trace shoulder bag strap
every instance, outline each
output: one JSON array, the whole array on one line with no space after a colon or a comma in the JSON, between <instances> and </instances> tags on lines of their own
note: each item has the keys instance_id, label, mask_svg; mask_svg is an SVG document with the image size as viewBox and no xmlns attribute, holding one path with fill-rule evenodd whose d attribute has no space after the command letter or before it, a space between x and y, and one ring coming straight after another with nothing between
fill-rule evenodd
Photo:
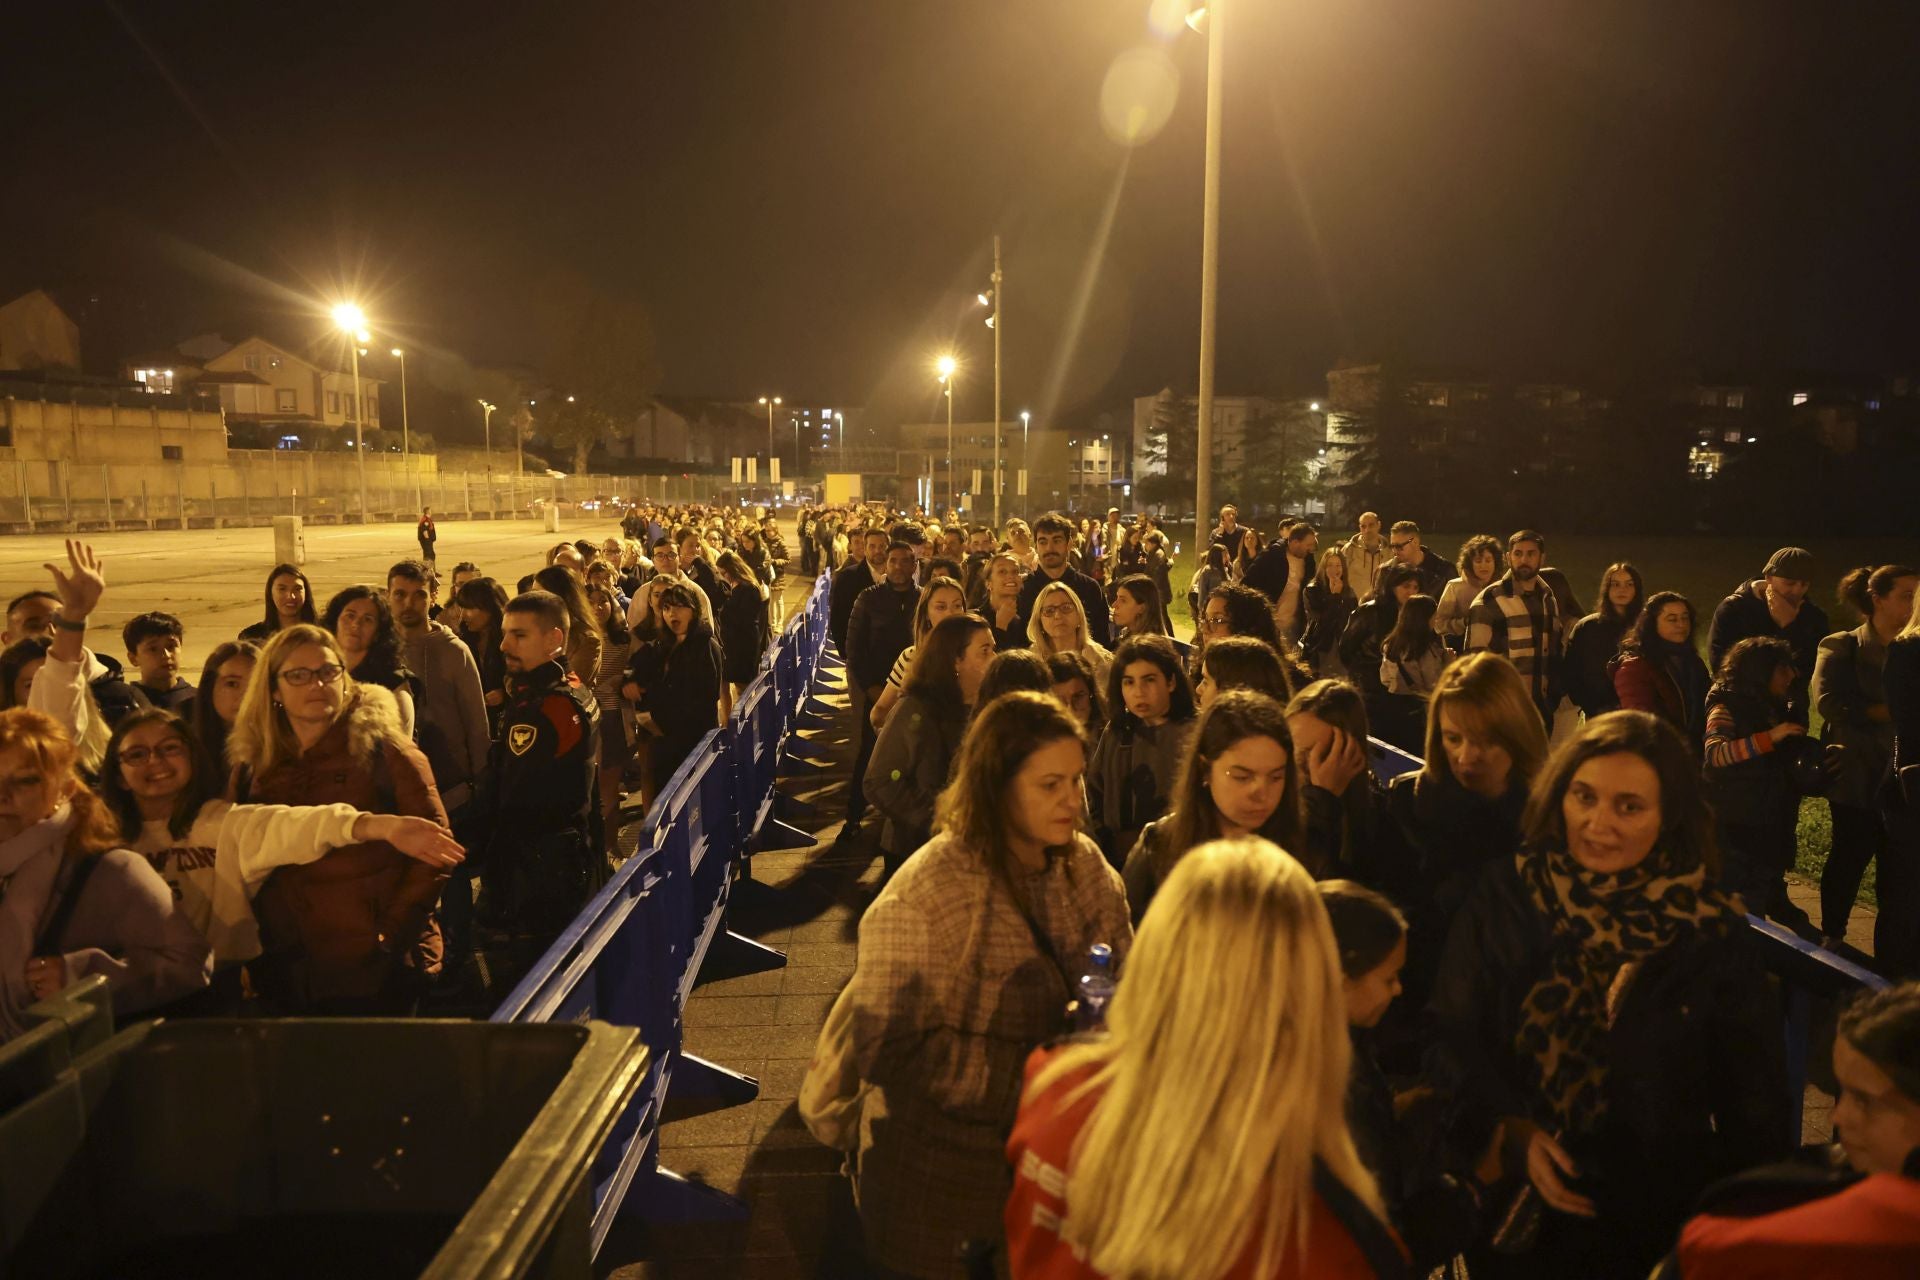
<instances>
[{"instance_id":1,"label":"shoulder bag strap","mask_svg":"<svg viewBox=\"0 0 1920 1280\"><path fill-rule=\"evenodd\" d=\"M75 860L52 912L48 917L35 943L33 954L37 956L55 954L59 938L63 935L76 911L86 885L100 862L100 854L90 854Z\"/></svg>"}]
</instances>

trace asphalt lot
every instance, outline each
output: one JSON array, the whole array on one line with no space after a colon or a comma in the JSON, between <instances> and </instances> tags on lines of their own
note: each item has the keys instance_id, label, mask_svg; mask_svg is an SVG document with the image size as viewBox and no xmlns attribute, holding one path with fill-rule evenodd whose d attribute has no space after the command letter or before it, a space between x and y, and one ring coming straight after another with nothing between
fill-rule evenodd
<instances>
[{"instance_id":1,"label":"asphalt lot","mask_svg":"<svg viewBox=\"0 0 1920 1280\"><path fill-rule=\"evenodd\" d=\"M102 558L108 589L93 619L89 644L100 652L124 659L118 631L132 615L160 609L177 615L186 627L181 672L197 684L204 659L214 647L263 615L266 574L277 561L271 527L216 530L160 530L82 535ZM509 586L541 564L544 551L561 537L602 539L619 531L616 519L595 517L562 520L560 536L547 532L543 521L438 521L437 561L444 577L460 560L470 560ZM419 554L411 523L307 527L305 569L320 609L337 590L360 581L384 585L386 569L397 560ZM0 587L8 600L30 589L53 587L46 562L65 563L64 539L53 534L0 537Z\"/></svg>"}]
</instances>

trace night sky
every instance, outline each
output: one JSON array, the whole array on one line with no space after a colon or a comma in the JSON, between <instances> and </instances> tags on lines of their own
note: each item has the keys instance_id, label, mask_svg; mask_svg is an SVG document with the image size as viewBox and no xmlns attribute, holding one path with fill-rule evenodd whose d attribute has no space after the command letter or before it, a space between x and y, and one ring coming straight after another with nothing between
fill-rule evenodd
<instances>
[{"instance_id":1,"label":"night sky","mask_svg":"<svg viewBox=\"0 0 1920 1280\"><path fill-rule=\"evenodd\" d=\"M526 298L568 276L648 308L667 391L748 398L767 392L922 417L936 412L928 360L950 342L962 353L961 416L990 413L991 337L976 306L996 230L1006 245L1006 406L1068 421L1196 376L1205 38L1154 35L1145 0L788 0L782 3L308 4L69 2L10 13L0 289L99 298L85 316L96 374L117 354L255 320L317 333L313 304L354 291L394 340L483 362L525 361L540 343ZM1915 349L1919 6L1518 0L1237 0L1227 33L1220 391L1310 392L1333 359L1391 351L1424 361L1574 373L1637 363L1716 370L1913 368ZM1177 99L1157 136L1126 147L1102 124L1102 85L1117 60L1156 65L1178 73Z\"/></svg>"}]
</instances>

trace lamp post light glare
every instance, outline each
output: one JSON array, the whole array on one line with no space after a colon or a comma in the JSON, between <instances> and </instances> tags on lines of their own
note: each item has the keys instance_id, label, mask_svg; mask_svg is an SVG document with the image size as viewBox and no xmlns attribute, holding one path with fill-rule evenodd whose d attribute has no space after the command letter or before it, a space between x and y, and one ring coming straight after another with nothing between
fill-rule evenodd
<instances>
[{"instance_id":1,"label":"lamp post light glare","mask_svg":"<svg viewBox=\"0 0 1920 1280\"><path fill-rule=\"evenodd\" d=\"M774 454L774 408L783 404L782 396L767 397L762 395L757 402L767 408L768 434L767 438L768 446L767 452L768 462L766 479L771 493L772 475L772 462Z\"/></svg>"},{"instance_id":2,"label":"lamp post light glare","mask_svg":"<svg viewBox=\"0 0 1920 1280\"><path fill-rule=\"evenodd\" d=\"M363 425L364 412L359 367L360 343L370 340L364 311L353 303L341 303L332 308L332 316L337 326L349 336L353 385L353 409L359 490L361 523L368 523L368 506Z\"/></svg>"}]
</instances>

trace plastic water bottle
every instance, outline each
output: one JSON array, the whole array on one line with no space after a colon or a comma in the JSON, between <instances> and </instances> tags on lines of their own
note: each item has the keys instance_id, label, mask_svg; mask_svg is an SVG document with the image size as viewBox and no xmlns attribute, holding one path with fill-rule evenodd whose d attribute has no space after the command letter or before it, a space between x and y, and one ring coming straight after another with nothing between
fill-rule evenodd
<instances>
[{"instance_id":1,"label":"plastic water bottle","mask_svg":"<svg viewBox=\"0 0 1920 1280\"><path fill-rule=\"evenodd\" d=\"M1107 1009L1115 989L1112 948L1108 944L1098 943L1090 948L1087 967L1077 981L1077 1028L1083 1032L1103 1028Z\"/></svg>"}]
</instances>

